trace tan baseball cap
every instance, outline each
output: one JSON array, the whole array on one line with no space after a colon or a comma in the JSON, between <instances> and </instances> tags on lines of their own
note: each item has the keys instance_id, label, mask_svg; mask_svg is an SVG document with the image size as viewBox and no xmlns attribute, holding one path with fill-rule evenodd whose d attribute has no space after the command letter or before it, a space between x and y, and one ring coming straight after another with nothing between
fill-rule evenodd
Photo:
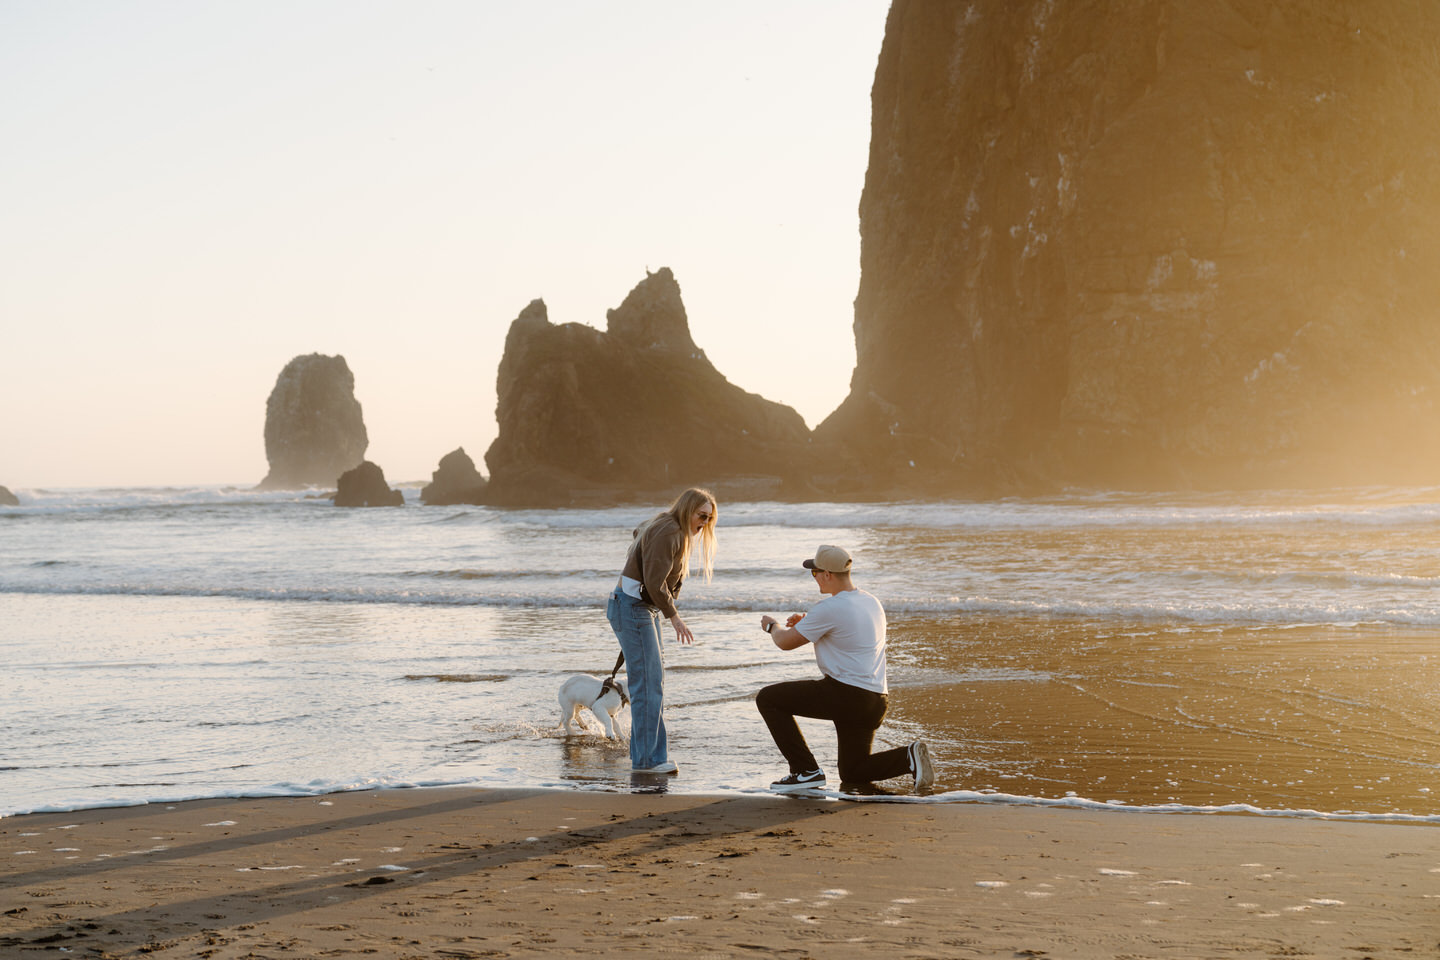
<instances>
[{"instance_id":1,"label":"tan baseball cap","mask_svg":"<svg viewBox=\"0 0 1440 960\"><path fill-rule=\"evenodd\" d=\"M808 569L816 569L833 573L846 573L850 571L852 559L849 553L841 547L832 545L821 545L817 550L814 558L803 561L803 566Z\"/></svg>"}]
</instances>

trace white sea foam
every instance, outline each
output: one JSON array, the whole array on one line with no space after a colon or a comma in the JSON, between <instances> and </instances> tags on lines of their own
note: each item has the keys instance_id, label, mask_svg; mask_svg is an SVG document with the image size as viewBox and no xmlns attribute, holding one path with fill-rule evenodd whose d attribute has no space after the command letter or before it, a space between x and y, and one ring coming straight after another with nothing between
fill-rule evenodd
<instances>
[{"instance_id":1,"label":"white sea foam","mask_svg":"<svg viewBox=\"0 0 1440 960\"><path fill-rule=\"evenodd\" d=\"M1173 595L1145 602L1138 587L1129 601L1120 590L1101 600L1099 584L1096 598L1069 600L947 596L928 598L884 595L885 608L891 617L970 614L994 617L1058 617L1146 622L1184 621L1200 625L1290 625L1301 627L1383 624L1422 628L1440 626L1440 597L1429 577L1359 581L1422 589L1372 598L1355 597L1349 602L1326 602L1316 595L1267 595L1264 586L1217 602L1214 588L1190 589L1194 596ZM511 609L549 608L587 610L603 605L605 591L598 581L580 592L556 573L531 573L516 574L512 582L541 578L551 581L551 590L499 589L468 593L437 591L368 589L363 587L245 586L86 582L70 584L38 581L28 577L0 580L0 594L89 596L215 598L266 602ZM793 594L759 593L743 596L696 596L686 604L688 610L743 613L788 609L796 605Z\"/></svg>"},{"instance_id":2,"label":"white sea foam","mask_svg":"<svg viewBox=\"0 0 1440 960\"><path fill-rule=\"evenodd\" d=\"M857 504L734 504L723 507L721 565L712 584L687 583L688 609L721 612L760 612L795 606L797 561L820 539L851 543L867 588L881 596L892 616L1067 617L1204 624L1440 626L1440 568L1429 549L1440 523L1440 490L1346 491L1329 501L1254 494L1240 506L1213 497L1184 499L1096 494L1036 501ZM36 492L1 516L9 550L0 560L0 594L223 598L260 602L510 609L589 609L602 604L614 578L615 554L647 510L631 506L597 510L500 510L472 507L347 511L293 492L191 488ZM358 554L334 549L359 536L366 545Z\"/></svg>"},{"instance_id":3,"label":"white sea foam","mask_svg":"<svg viewBox=\"0 0 1440 960\"><path fill-rule=\"evenodd\" d=\"M1040 529L1053 530L1080 527L1121 527L1142 528L1316 525L1399 526L1440 525L1440 488L1365 489L1328 492L1284 491L1201 495L1088 493L1034 500L795 503L781 502L736 503L722 506L722 529L752 526L791 528ZM193 508L282 508L334 512L326 490L266 491L231 485L227 487L18 489L22 505L0 509L9 518L61 513L79 516L113 511L159 510L172 513ZM480 506L426 507L419 502L417 484L399 485L410 507L428 523L500 523L516 529L547 530L607 529L628 530L654 511L634 504L602 509L507 510Z\"/></svg>"},{"instance_id":4,"label":"white sea foam","mask_svg":"<svg viewBox=\"0 0 1440 960\"><path fill-rule=\"evenodd\" d=\"M806 797L851 803L964 804L1062 808L1121 815L1196 815L1239 814L1273 818L1335 821L1440 824L1440 814L1348 812L1342 813L1290 808L1266 808L1248 804L1203 805L1170 803L1125 805L1079 797L1052 798L959 790L929 795L892 794L858 795L817 789ZM203 791L138 801L105 801L69 804L65 803L0 811L0 817L37 813L56 813L213 799L253 799L277 797L310 797L366 789L401 789L459 787L536 787L544 789L577 789L577 785L562 783L544 785L519 782L487 783L478 778L469 777L446 781L373 783L358 787L352 784L340 785L279 786L252 791L239 790ZM633 792L630 777L618 777L611 782L579 785L578 789L608 793ZM739 788L710 788L705 791L721 797L730 794L775 797L770 790L755 786ZM1134 876L1134 872L1102 868L1097 872L1111 876ZM832 900L844 896L844 891L823 891L821 896ZM526 837L526 843L539 843L540 837ZM1316 904L1333 905L1339 902L1315 900ZM1182 881L1161 881L1175 885Z\"/></svg>"},{"instance_id":5,"label":"white sea foam","mask_svg":"<svg viewBox=\"0 0 1440 960\"><path fill-rule=\"evenodd\" d=\"M1122 804L1073 796L1061 798L1027 796L959 790L923 796L904 794L853 795L834 791L814 791L806 795L842 802L927 804L971 803L993 805L1064 808L1106 813L1152 815L1213 814L1239 814L1288 819L1412 823L1440 823L1440 814L1373 813L1367 812L1326 812L1312 809L1266 808L1250 804L1203 805L1170 803L1154 804ZM750 793L769 793L757 787L741 792Z\"/></svg>"}]
</instances>

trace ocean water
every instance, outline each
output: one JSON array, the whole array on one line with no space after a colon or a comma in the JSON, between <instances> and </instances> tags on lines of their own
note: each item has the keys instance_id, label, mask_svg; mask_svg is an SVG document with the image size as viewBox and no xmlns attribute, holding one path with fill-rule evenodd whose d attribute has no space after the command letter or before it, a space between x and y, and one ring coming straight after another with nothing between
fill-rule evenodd
<instances>
[{"instance_id":1,"label":"ocean water","mask_svg":"<svg viewBox=\"0 0 1440 960\"><path fill-rule=\"evenodd\" d=\"M344 510L307 495L225 488L18 490L23 505L0 511L0 815L217 796L300 795L351 789L451 784L720 793L758 791L786 770L751 702L762 684L816 675L810 650L779 652L758 628L759 615L801 612L819 597L800 563L820 543L842 543L856 556L856 582L881 598L890 616L891 709L878 744L928 740L938 767L937 790L917 799L902 780L882 785L898 800L1099 806L1157 812L1245 811L1277 815L1440 821L1440 489L1376 489L1204 496L1097 494L1023 500L841 504L721 503L714 582L687 580L680 606L698 641L684 648L667 636L667 721L678 778L631 777L625 746L606 740L593 718L585 735L562 734L556 690L573 673L608 674L617 652L603 609L634 526L654 509L534 510L420 506L410 488L403 509ZM825 723L801 722L822 763L835 779L833 731Z\"/></svg>"}]
</instances>

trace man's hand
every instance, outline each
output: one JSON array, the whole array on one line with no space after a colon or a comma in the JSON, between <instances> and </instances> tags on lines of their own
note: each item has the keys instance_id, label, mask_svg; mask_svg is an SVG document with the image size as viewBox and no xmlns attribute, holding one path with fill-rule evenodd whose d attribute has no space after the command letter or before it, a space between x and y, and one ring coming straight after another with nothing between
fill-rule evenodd
<instances>
[{"instance_id":1,"label":"man's hand","mask_svg":"<svg viewBox=\"0 0 1440 960\"><path fill-rule=\"evenodd\" d=\"M804 614L793 614L788 617L786 625L782 626L776 618L766 615L761 617L761 628L769 633L775 645L782 650L790 650L806 644L808 640L793 627L803 618Z\"/></svg>"}]
</instances>

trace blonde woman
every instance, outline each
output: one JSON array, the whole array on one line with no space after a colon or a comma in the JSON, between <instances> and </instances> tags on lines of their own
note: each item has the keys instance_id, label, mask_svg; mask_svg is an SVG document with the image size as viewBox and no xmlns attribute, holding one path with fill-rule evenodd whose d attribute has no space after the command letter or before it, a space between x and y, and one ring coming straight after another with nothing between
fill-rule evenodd
<instances>
[{"instance_id":1,"label":"blonde woman","mask_svg":"<svg viewBox=\"0 0 1440 960\"><path fill-rule=\"evenodd\" d=\"M680 644L689 644L695 639L676 608L675 601L688 570L691 553L698 540L702 574L709 583L716 549L715 527L717 510L715 498L706 490L691 487L674 500L669 508L637 528L619 580L609 599L606 615L624 654L631 709L630 755L633 771L647 773L676 773L678 768L669 758L663 714L664 670L661 649L661 617L668 619Z\"/></svg>"}]
</instances>

